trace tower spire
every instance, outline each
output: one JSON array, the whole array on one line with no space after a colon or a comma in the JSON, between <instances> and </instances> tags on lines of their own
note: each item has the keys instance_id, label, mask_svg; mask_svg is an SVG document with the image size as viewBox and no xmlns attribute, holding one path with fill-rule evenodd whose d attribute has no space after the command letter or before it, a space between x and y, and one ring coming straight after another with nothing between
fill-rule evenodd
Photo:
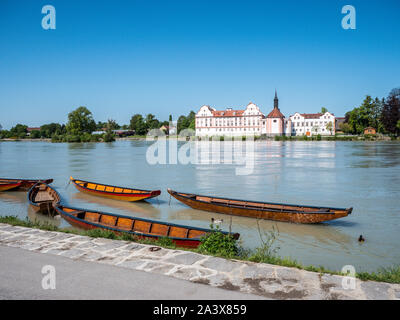
<instances>
[{"instance_id":1,"label":"tower spire","mask_svg":"<svg viewBox=\"0 0 400 320\"><path fill-rule=\"evenodd\" d=\"M279 101L277 95L277 91L275 88L274 106L275 109L279 109L278 104L279 106Z\"/></svg>"}]
</instances>

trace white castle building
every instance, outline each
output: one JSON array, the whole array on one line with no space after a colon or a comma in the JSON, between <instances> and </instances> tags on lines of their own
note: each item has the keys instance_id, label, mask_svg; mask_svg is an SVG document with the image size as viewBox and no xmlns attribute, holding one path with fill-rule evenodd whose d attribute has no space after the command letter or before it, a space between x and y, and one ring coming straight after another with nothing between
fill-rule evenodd
<instances>
[{"instance_id":1,"label":"white castle building","mask_svg":"<svg viewBox=\"0 0 400 320\"><path fill-rule=\"evenodd\" d=\"M291 132L293 136L300 136L305 135L309 136L314 135L330 135L335 134L335 116L330 112L311 114L301 114L296 112L294 115L290 116L291 124L292 122Z\"/></svg>"},{"instance_id":2,"label":"white castle building","mask_svg":"<svg viewBox=\"0 0 400 320\"><path fill-rule=\"evenodd\" d=\"M223 111L217 111L216 109L206 105L202 106L196 115L195 126L196 136L232 136L263 135L271 136L280 135L309 135L318 134L325 135L334 134L335 130L335 116L327 111L324 115L320 113L314 114L302 114L296 113L287 119L281 112L279 108L279 103L276 91L275 90L274 106L273 110L266 116L261 112L259 107L251 102L247 106L244 110L236 110L229 108ZM332 122L332 131L329 130L328 122Z\"/></svg>"}]
</instances>

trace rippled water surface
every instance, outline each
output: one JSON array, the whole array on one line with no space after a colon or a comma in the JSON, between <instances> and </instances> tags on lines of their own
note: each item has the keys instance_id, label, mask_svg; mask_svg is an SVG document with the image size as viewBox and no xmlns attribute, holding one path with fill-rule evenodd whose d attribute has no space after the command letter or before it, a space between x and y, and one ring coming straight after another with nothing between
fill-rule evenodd
<instances>
[{"instance_id":1,"label":"rippled water surface","mask_svg":"<svg viewBox=\"0 0 400 320\"><path fill-rule=\"evenodd\" d=\"M181 191L243 199L340 207L354 207L353 214L343 219L316 225L301 225L268 221L260 221L261 230L269 231L275 225L279 231L279 255L292 257L304 264L322 265L329 268L338 270L345 265L354 265L357 271L363 270L370 271L400 263L400 144L395 142L270 142L263 141L255 142L254 171L248 175L236 175L235 169L243 166L239 164L166 164L150 165L146 160L146 152L150 143L143 141L118 141L111 144L98 143L76 144L55 144L43 142L0 142L0 177L21 178L53 178L55 186L65 201L79 207L98 209L105 211L208 228L211 217L223 219L222 228L228 230L230 216L194 210L169 197L167 187ZM130 186L142 189L161 189L161 196L146 202L127 203L90 196L78 192L68 181L70 176L87 180L122 186ZM33 219L38 217L28 208L25 191L0 192L0 215L16 215ZM233 231L241 233L242 244L250 249L261 245L256 220L248 218L232 217ZM61 226L69 225L64 221L57 218L51 222ZM361 233L367 241L361 244L356 240ZM182 146L184 142L179 142L178 147Z\"/></svg>"}]
</instances>

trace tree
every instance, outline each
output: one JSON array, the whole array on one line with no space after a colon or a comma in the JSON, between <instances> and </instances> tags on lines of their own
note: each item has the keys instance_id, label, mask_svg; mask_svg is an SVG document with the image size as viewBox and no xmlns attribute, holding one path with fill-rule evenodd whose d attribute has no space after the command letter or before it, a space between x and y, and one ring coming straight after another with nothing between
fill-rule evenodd
<instances>
[{"instance_id":1,"label":"tree","mask_svg":"<svg viewBox=\"0 0 400 320\"><path fill-rule=\"evenodd\" d=\"M115 121L111 119L109 119L106 126L106 132L103 137L104 138L104 142L111 142L115 141L115 136L113 132L113 130L115 130L116 125L117 125Z\"/></svg>"},{"instance_id":2,"label":"tree","mask_svg":"<svg viewBox=\"0 0 400 320\"><path fill-rule=\"evenodd\" d=\"M389 133L398 135L400 134L400 130L397 125L400 118L400 87L392 90L383 105L381 116L381 120L384 130Z\"/></svg>"},{"instance_id":3,"label":"tree","mask_svg":"<svg viewBox=\"0 0 400 320\"><path fill-rule=\"evenodd\" d=\"M98 121L96 125L96 129L97 131L101 131L107 127L107 122L104 122Z\"/></svg>"},{"instance_id":4,"label":"tree","mask_svg":"<svg viewBox=\"0 0 400 320\"><path fill-rule=\"evenodd\" d=\"M189 124L187 118L185 116L181 115L178 119L177 124L177 133L179 133L183 130L187 128L188 128Z\"/></svg>"},{"instance_id":5,"label":"tree","mask_svg":"<svg viewBox=\"0 0 400 320\"><path fill-rule=\"evenodd\" d=\"M68 114L68 122L66 126L67 132L72 135L81 135L85 133L91 133L96 130L96 124L91 113L86 107L82 106Z\"/></svg>"},{"instance_id":6,"label":"tree","mask_svg":"<svg viewBox=\"0 0 400 320\"><path fill-rule=\"evenodd\" d=\"M324 107L321 108L321 113L324 114L329 111L328 110L328 109Z\"/></svg>"},{"instance_id":7,"label":"tree","mask_svg":"<svg viewBox=\"0 0 400 320\"><path fill-rule=\"evenodd\" d=\"M112 119L108 119L108 120L105 127L106 128L110 130L116 130L120 128L119 124L114 120Z\"/></svg>"},{"instance_id":8,"label":"tree","mask_svg":"<svg viewBox=\"0 0 400 320\"><path fill-rule=\"evenodd\" d=\"M27 130L28 126L20 124L17 124L17 125L11 128L10 131L10 135L14 137L17 137L22 138L26 136L27 132Z\"/></svg>"},{"instance_id":9,"label":"tree","mask_svg":"<svg viewBox=\"0 0 400 320\"><path fill-rule=\"evenodd\" d=\"M332 136L333 128L334 130L333 126L333 123L329 121L326 126L326 130L331 132L330 133Z\"/></svg>"},{"instance_id":10,"label":"tree","mask_svg":"<svg viewBox=\"0 0 400 320\"><path fill-rule=\"evenodd\" d=\"M130 123L130 129L136 131L134 132L138 135L144 135L148 132L147 131L142 115L138 114L136 114L131 118Z\"/></svg>"},{"instance_id":11,"label":"tree","mask_svg":"<svg viewBox=\"0 0 400 320\"><path fill-rule=\"evenodd\" d=\"M60 135L65 134L66 128L65 130L65 125L62 125L58 123L49 123L51 124L46 124L41 126L40 129L41 137L50 138L55 134L56 135Z\"/></svg>"},{"instance_id":12,"label":"tree","mask_svg":"<svg viewBox=\"0 0 400 320\"><path fill-rule=\"evenodd\" d=\"M160 126L159 120L157 120L153 114L148 114L146 117L145 121L146 129L149 130L154 129L158 129Z\"/></svg>"},{"instance_id":13,"label":"tree","mask_svg":"<svg viewBox=\"0 0 400 320\"><path fill-rule=\"evenodd\" d=\"M379 99L372 100L371 96L367 95L363 102L361 106L352 110L349 115L346 112L346 119L348 115L348 122L351 128L352 132L358 134L362 133L365 128L369 126L373 126L376 130L379 124L380 112L381 105Z\"/></svg>"},{"instance_id":14,"label":"tree","mask_svg":"<svg viewBox=\"0 0 400 320\"><path fill-rule=\"evenodd\" d=\"M173 115L169 115L169 122L172 122L173 121L172 116Z\"/></svg>"},{"instance_id":15,"label":"tree","mask_svg":"<svg viewBox=\"0 0 400 320\"><path fill-rule=\"evenodd\" d=\"M196 115L194 111L190 111L190 112L187 117L183 116L183 115L178 118L177 125L177 129L178 133L182 130L189 128L195 129L195 115Z\"/></svg>"},{"instance_id":16,"label":"tree","mask_svg":"<svg viewBox=\"0 0 400 320\"><path fill-rule=\"evenodd\" d=\"M346 122L342 123L339 123L339 129L345 133L347 134L352 132L351 126L347 123Z\"/></svg>"},{"instance_id":17,"label":"tree","mask_svg":"<svg viewBox=\"0 0 400 320\"><path fill-rule=\"evenodd\" d=\"M30 138L35 139L41 138L41 131L37 130L35 130L31 132L30 137Z\"/></svg>"}]
</instances>

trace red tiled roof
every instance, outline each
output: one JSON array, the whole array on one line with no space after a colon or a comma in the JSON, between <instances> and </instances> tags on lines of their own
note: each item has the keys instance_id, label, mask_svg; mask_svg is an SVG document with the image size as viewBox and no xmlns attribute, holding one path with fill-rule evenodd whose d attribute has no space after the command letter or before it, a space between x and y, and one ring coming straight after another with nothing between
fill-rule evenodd
<instances>
[{"instance_id":1,"label":"red tiled roof","mask_svg":"<svg viewBox=\"0 0 400 320\"><path fill-rule=\"evenodd\" d=\"M27 130L28 132L35 131L40 131L40 127L28 127Z\"/></svg>"},{"instance_id":2,"label":"red tiled roof","mask_svg":"<svg viewBox=\"0 0 400 320\"><path fill-rule=\"evenodd\" d=\"M244 112L244 110L229 110L219 111L213 110L212 112L214 117L223 117L221 116L227 117L238 116L242 116Z\"/></svg>"},{"instance_id":3,"label":"red tiled roof","mask_svg":"<svg viewBox=\"0 0 400 320\"><path fill-rule=\"evenodd\" d=\"M311 114L301 114L301 116L302 116L306 119L318 119L324 114L320 113L315 113Z\"/></svg>"},{"instance_id":4,"label":"red tiled roof","mask_svg":"<svg viewBox=\"0 0 400 320\"><path fill-rule=\"evenodd\" d=\"M285 116L280 112L279 108L275 108L268 114L267 118L284 118Z\"/></svg>"}]
</instances>

